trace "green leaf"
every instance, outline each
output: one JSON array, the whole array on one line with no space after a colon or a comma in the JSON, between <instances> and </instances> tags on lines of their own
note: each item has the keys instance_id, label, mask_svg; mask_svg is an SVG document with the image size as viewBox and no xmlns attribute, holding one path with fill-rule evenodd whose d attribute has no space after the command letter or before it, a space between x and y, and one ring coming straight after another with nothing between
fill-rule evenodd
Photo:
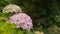
<instances>
[{"instance_id":1,"label":"green leaf","mask_svg":"<svg viewBox=\"0 0 60 34\"><path fill-rule=\"evenodd\" d=\"M17 30L15 29L11 29L13 30L9 29L11 30L10 33L13 34L17 34Z\"/></svg>"},{"instance_id":2,"label":"green leaf","mask_svg":"<svg viewBox=\"0 0 60 34\"><path fill-rule=\"evenodd\" d=\"M26 30L26 34L34 34L30 31L32 30Z\"/></svg>"},{"instance_id":3,"label":"green leaf","mask_svg":"<svg viewBox=\"0 0 60 34\"><path fill-rule=\"evenodd\" d=\"M19 30L18 33L19 34L23 34L23 31Z\"/></svg>"}]
</instances>

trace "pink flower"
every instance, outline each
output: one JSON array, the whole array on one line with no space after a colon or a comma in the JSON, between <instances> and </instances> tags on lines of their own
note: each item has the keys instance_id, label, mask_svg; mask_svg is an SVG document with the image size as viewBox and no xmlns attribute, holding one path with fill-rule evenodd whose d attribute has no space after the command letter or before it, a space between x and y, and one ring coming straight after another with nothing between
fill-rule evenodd
<instances>
[{"instance_id":1,"label":"pink flower","mask_svg":"<svg viewBox=\"0 0 60 34\"><path fill-rule=\"evenodd\" d=\"M10 17L10 22L15 24L16 26L16 27L24 29L28 29L29 30L33 28L32 20L27 14L23 13L18 13L20 14L16 14Z\"/></svg>"}]
</instances>

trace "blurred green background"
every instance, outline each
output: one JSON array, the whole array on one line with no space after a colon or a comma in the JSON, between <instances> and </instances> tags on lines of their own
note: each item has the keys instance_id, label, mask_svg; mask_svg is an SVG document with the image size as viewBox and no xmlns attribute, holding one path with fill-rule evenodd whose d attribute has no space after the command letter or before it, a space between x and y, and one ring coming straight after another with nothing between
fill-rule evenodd
<instances>
[{"instance_id":1,"label":"blurred green background","mask_svg":"<svg viewBox=\"0 0 60 34\"><path fill-rule=\"evenodd\" d=\"M46 34L60 34L60 0L0 0L0 17L4 18L2 17L8 17L8 15L2 13L3 8L7 5L11 4L15 4L21 7L23 11L31 17L33 21L33 25L34 25L33 31L42 31ZM0 23L5 21L0 20ZM2 28L1 27L1 23L0 26L1 30ZM12 29L14 30L13 27ZM3 24L2 26L4 26ZM8 26L7 25L7 27L8 27ZM20 30L20 32L21 32L21 31Z\"/></svg>"}]
</instances>

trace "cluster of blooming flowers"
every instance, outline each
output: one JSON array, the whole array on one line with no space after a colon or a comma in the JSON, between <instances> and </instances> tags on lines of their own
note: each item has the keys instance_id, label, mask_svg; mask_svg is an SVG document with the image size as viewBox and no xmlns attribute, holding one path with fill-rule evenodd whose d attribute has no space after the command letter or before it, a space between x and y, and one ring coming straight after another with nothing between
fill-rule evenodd
<instances>
[{"instance_id":1,"label":"cluster of blooming flowers","mask_svg":"<svg viewBox=\"0 0 60 34\"><path fill-rule=\"evenodd\" d=\"M33 28L32 20L27 14L23 13L18 13L20 14L16 14L10 17L10 22L15 24L16 26L16 27L24 29L28 29L29 30Z\"/></svg>"},{"instance_id":2,"label":"cluster of blooming flowers","mask_svg":"<svg viewBox=\"0 0 60 34\"><path fill-rule=\"evenodd\" d=\"M35 31L34 34L44 34L44 32Z\"/></svg>"},{"instance_id":3,"label":"cluster of blooming flowers","mask_svg":"<svg viewBox=\"0 0 60 34\"><path fill-rule=\"evenodd\" d=\"M12 4L7 5L4 9L3 7L3 13L9 13L9 12L13 13L13 12L17 13L22 11L22 10L19 6Z\"/></svg>"},{"instance_id":4,"label":"cluster of blooming flowers","mask_svg":"<svg viewBox=\"0 0 60 34\"><path fill-rule=\"evenodd\" d=\"M11 25L12 23L16 25L17 28L28 29L29 30L33 28L32 20L27 14L23 13L21 13L22 11L20 7L16 5L12 4L11 4L7 6L3 9L3 13L6 13L13 12L11 13L15 12L16 14L10 17L10 21Z\"/></svg>"}]
</instances>

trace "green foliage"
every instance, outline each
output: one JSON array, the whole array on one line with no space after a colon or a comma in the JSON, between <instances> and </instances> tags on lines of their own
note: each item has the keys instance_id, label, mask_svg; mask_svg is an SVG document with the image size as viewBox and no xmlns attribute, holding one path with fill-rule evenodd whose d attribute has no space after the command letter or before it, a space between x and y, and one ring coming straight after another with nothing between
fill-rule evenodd
<instances>
[{"instance_id":1,"label":"green foliage","mask_svg":"<svg viewBox=\"0 0 60 34\"><path fill-rule=\"evenodd\" d=\"M49 28L48 27L46 34L60 34L60 30L57 26L53 26Z\"/></svg>"},{"instance_id":2,"label":"green foliage","mask_svg":"<svg viewBox=\"0 0 60 34\"><path fill-rule=\"evenodd\" d=\"M3 22L4 21L0 22L0 34L24 34L22 33L24 32L19 29L17 31L17 29L14 24L10 24L8 23L9 21L5 23Z\"/></svg>"},{"instance_id":3,"label":"green foliage","mask_svg":"<svg viewBox=\"0 0 60 34\"><path fill-rule=\"evenodd\" d=\"M22 34L24 33L20 30L18 30L18 34Z\"/></svg>"},{"instance_id":4,"label":"green foliage","mask_svg":"<svg viewBox=\"0 0 60 34\"><path fill-rule=\"evenodd\" d=\"M15 25L11 25L11 24L9 24L9 20L5 21L3 20L3 18L6 18L9 19L9 18L11 15L14 15L12 13L4 14L4 13L2 13L2 11L5 6L12 3L12 4L15 4L21 7L23 11L28 14L28 15L31 16L32 19L33 19L33 25L35 26L33 27L33 31L36 31L36 30L43 31L45 34L60 34L59 32L60 32L58 28L60 28L60 0L0 0L0 34L6 34L7 32L8 34L17 34L18 33L18 34L24 34L24 32L19 29L17 29L15 27L13 28L13 26L15 26ZM31 31L26 31L27 32L27 34L34 34ZM57 29L54 27L57 26ZM1 32L4 32L4 33L1 33ZM7 22L5 23L5 22ZM6 24L6 23L8 23ZM18 30L18 31L17 30Z\"/></svg>"},{"instance_id":5,"label":"green foliage","mask_svg":"<svg viewBox=\"0 0 60 34\"><path fill-rule=\"evenodd\" d=\"M33 34L30 30L26 30L26 34Z\"/></svg>"}]
</instances>

